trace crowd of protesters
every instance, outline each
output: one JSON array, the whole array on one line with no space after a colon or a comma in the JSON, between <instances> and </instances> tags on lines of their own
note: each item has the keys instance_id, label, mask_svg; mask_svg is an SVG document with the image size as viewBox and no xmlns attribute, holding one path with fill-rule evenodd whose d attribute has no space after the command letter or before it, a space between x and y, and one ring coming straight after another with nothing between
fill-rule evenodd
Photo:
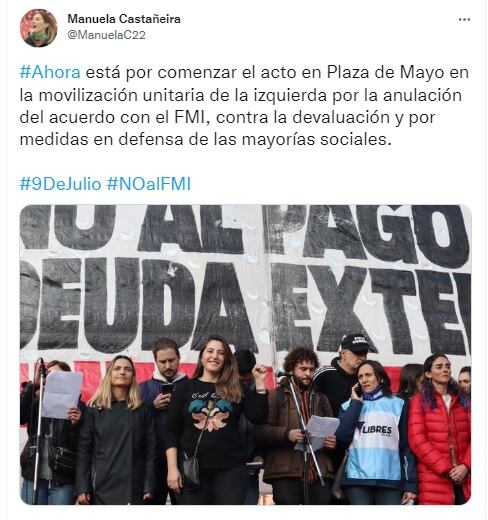
<instances>
[{"instance_id":1,"label":"crowd of protesters","mask_svg":"<svg viewBox=\"0 0 488 520\"><path fill-rule=\"evenodd\" d=\"M67 411L65 420L43 417L38 425L40 382L37 367L33 382L24 383L20 399L20 422L27 425L28 440L21 454L22 500L29 504L71 505L178 504L250 505L259 503L259 470L264 469L263 480L272 486L274 503L281 505L315 504L388 505L413 504L462 504L469 500L471 459L470 367L463 367L456 383L448 357L441 353L430 355L423 364L406 364L401 371L398 392L394 396L389 376L380 362L366 359L371 349L366 337L361 334L345 335L331 366L321 367L314 350L300 346L289 351L284 360L284 372L275 389L266 390L266 367L259 365L251 351L232 352L225 338L213 334L202 344L193 377L179 373L180 352L177 344L169 338L159 338L153 348L155 367L153 376L139 386L136 382L136 369L130 357L119 355L112 360L99 387L86 405L81 401ZM304 426L314 416L336 424L335 433L327 435L310 451L311 435ZM65 362L54 360L47 364L47 373L71 370Z\"/></svg>"}]
</instances>

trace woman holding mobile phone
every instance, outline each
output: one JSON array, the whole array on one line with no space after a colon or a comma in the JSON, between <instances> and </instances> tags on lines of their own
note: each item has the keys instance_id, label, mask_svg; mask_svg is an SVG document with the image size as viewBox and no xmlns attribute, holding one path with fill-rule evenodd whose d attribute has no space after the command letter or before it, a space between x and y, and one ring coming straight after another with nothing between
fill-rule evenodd
<instances>
[{"instance_id":1,"label":"woman holding mobile phone","mask_svg":"<svg viewBox=\"0 0 488 520\"><path fill-rule=\"evenodd\" d=\"M176 387L168 409L167 451L168 473L167 479L168 485L178 496L178 503L185 505L239 505L244 503L248 478L245 447L239 428L240 415L244 414L253 424L265 424L268 416L268 401L265 388L266 368L261 365L255 365L252 374L256 384L254 391L241 386L236 361L226 340L220 336L212 335L204 342L200 352L195 372L190 380L181 383ZM196 449L199 466L200 486L196 489L186 489L178 465L178 456L193 457Z\"/></svg>"},{"instance_id":2,"label":"woman holding mobile phone","mask_svg":"<svg viewBox=\"0 0 488 520\"><path fill-rule=\"evenodd\" d=\"M409 443L417 458L419 475L419 504L462 504L469 500L471 484L470 476L471 462L471 426L470 399L468 395L460 391L458 386L451 376L451 364L444 354L439 353L429 356L424 363L424 376L421 393L412 397L410 404L409 427Z\"/></svg>"},{"instance_id":3,"label":"woman holding mobile phone","mask_svg":"<svg viewBox=\"0 0 488 520\"><path fill-rule=\"evenodd\" d=\"M341 486L345 490L351 505L394 505L414 503L417 495L417 476L415 460L407 442L407 424L408 416L403 400L392 395L390 380L382 365L378 361L366 360L359 364L357 375L359 383L351 389L351 399L343 404L339 415L340 425L336 432L337 440L350 445L348 458Z\"/></svg>"}]
</instances>

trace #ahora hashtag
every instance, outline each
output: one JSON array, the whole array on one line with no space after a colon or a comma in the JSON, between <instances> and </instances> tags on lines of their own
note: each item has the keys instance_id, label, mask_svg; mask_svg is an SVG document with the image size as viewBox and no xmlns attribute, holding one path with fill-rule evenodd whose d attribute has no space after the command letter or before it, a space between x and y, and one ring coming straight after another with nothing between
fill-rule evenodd
<instances>
[{"instance_id":1,"label":"#ahora hashtag","mask_svg":"<svg viewBox=\"0 0 488 520\"><path fill-rule=\"evenodd\" d=\"M31 183L31 178L29 177L22 177L22 178L20 182L20 189L24 191L24 190L28 191Z\"/></svg>"},{"instance_id":2,"label":"#ahora hashtag","mask_svg":"<svg viewBox=\"0 0 488 520\"><path fill-rule=\"evenodd\" d=\"M118 178L116 177L109 177L107 181L107 188L110 192L111 189L112 191L117 189L118 182Z\"/></svg>"},{"instance_id":3,"label":"#ahora hashtag","mask_svg":"<svg viewBox=\"0 0 488 520\"><path fill-rule=\"evenodd\" d=\"M28 78L30 77L31 65L25 65L25 64L20 67L20 77L23 78Z\"/></svg>"}]
</instances>

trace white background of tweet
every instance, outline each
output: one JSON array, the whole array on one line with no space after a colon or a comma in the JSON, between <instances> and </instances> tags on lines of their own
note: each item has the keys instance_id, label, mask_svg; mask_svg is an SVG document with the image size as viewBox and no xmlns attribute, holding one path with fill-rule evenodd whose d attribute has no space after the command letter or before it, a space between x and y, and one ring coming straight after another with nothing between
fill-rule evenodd
<instances>
[{"instance_id":1,"label":"white background of tweet","mask_svg":"<svg viewBox=\"0 0 488 520\"><path fill-rule=\"evenodd\" d=\"M480 1L412 0L408 3L389 0L336 2L330 1L249 1L240 3L224 1L147 2L82 2L79 9L61 0L34 3L18 0L7 5L7 138L8 154L6 175L7 269L7 333L4 346L5 385L1 394L6 437L2 492L6 518L27 518L48 512L23 505L18 494L18 256L18 214L28 204L226 203L443 204L464 204L472 210L472 276L473 414L473 497L464 508L376 508L369 511L346 508L313 509L313 515L338 515L349 519L361 514L427 517L436 514L448 519L464 515L474 518L486 518L486 394L484 387L486 369L485 340L485 224L484 103L484 3ZM413 132L398 130L391 147L297 148L267 150L232 148L163 149L153 148L109 149L19 148L12 128L23 108L18 101L18 89L29 82L17 78L21 63L37 63L80 68L109 65L152 67L171 65L247 67L252 64L264 66L322 66L332 63L374 67L384 64L422 64L426 66L469 67L472 80L463 84L465 100L461 106L442 107L442 123ZM167 193L66 193L20 192L17 181L25 172L41 170L54 176L97 174L103 179L112 172L151 172L155 175L192 175L192 191ZM151 36L144 42L123 42L67 40L67 12L83 15L167 13L183 17L182 25L148 25L146 29ZM55 13L60 28L55 43L44 49L32 49L19 40L18 27L23 13L38 6ZM119 516L132 519L135 515L191 515L208 513L198 509L140 510L119 507L91 508L49 508L49 518ZM253 508L252 515L283 515L281 508ZM249 514L248 509L219 509L217 514ZM113 30L109 24L96 26L96 30ZM287 509L285 514L303 514L303 510ZM471 22L458 22L459 17L471 17ZM300 85L284 83L283 88Z\"/></svg>"}]
</instances>

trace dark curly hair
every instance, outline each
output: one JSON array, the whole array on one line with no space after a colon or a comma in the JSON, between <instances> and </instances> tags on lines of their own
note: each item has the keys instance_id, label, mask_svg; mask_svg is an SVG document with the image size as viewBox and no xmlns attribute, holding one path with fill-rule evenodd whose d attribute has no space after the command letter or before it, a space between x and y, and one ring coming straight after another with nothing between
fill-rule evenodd
<instances>
[{"instance_id":1,"label":"dark curly hair","mask_svg":"<svg viewBox=\"0 0 488 520\"><path fill-rule=\"evenodd\" d=\"M311 349L307 347L296 347L289 351L284 360L283 367L285 372L289 373L293 372L294 369L298 363L303 362L312 362L316 369L319 365L318 357L315 352Z\"/></svg>"},{"instance_id":2,"label":"dark curly hair","mask_svg":"<svg viewBox=\"0 0 488 520\"><path fill-rule=\"evenodd\" d=\"M424 376L422 383L422 388L421 392L422 398L422 403L424 410L429 409L432 411L437 407L435 396L435 390L431 380ZM465 410L469 410L471 406L470 396L461 391L456 381L452 377L447 386L447 392L451 395L457 395L460 403ZM427 358L424 363L424 374L431 372L432 367L436 360L442 357L449 361L448 357L442 353L436 353Z\"/></svg>"}]
</instances>

